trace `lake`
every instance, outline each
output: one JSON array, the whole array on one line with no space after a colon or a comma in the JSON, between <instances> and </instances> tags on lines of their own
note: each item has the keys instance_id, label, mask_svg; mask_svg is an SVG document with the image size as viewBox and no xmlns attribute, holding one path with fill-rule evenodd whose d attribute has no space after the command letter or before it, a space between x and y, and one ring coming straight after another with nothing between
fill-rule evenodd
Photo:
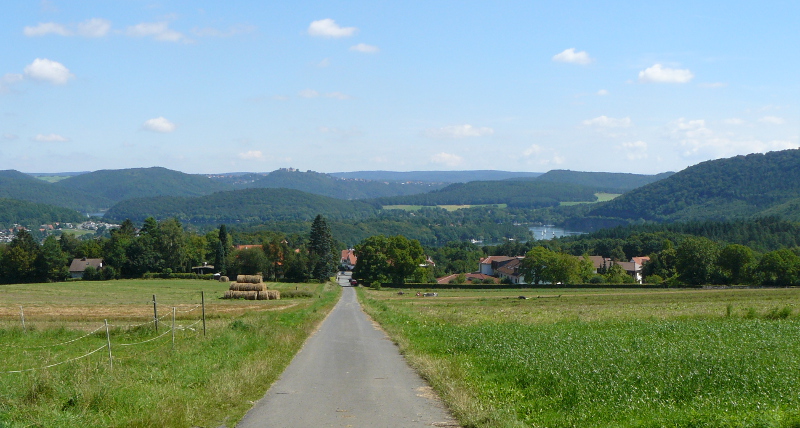
<instances>
[{"instance_id":1,"label":"lake","mask_svg":"<svg viewBox=\"0 0 800 428\"><path fill-rule=\"evenodd\" d=\"M558 238L566 236L570 236L583 234L583 232L572 231L550 225L543 226L538 226L529 228L533 235L534 240L548 240L554 238Z\"/></svg>"}]
</instances>

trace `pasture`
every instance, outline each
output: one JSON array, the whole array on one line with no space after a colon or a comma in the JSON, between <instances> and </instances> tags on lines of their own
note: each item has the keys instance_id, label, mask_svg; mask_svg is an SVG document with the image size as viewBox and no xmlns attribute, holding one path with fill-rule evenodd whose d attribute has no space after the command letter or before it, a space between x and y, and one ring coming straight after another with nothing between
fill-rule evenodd
<instances>
[{"instance_id":1,"label":"pasture","mask_svg":"<svg viewBox=\"0 0 800 428\"><path fill-rule=\"evenodd\" d=\"M412 291L400 296L396 290L360 290L360 295L368 312L398 344L411 364L432 383L464 427L683 427L704 426L727 427L800 427L800 289L660 290L540 290L524 289L479 291L441 290L436 298L416 297Z\"/></svg>"},{"instance_id":2,"label":"pasture","mask_svg":"<svg viewBox=\"0 0 800 428\"><path fill-rule=\"evenodd\" d=\"M269 288L282 290L282 300L257 301L220 299L229 284L202 280L120 280L104 282L72 282L53 284L0 285L0 427L47 426L72 427L142 427L233 426L281 373L310 333L332 307L341 289L331 284L294 284L268 283ZM153 322L152 294L157 296L159 323L158 333ZM206 336L202 328L201 290L205 292ZM25 326L23 330L20 306L24 312ZM176 316L173 330L172 311L174 306ZM110 340L112 355L110 360L107 344ZM111 325L106 335L105 320Z\"/></svg>"}]
</instances>

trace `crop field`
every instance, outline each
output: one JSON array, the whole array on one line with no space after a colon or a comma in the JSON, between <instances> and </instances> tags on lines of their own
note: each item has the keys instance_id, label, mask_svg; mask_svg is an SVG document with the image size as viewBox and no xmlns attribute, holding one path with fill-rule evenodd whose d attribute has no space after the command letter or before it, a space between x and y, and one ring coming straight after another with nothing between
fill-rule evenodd
<instances>
[{"instance_id":1,"label":"crop field","mask_svg":"<svg viewBox=\"0 0 800 428\"><path fill-rule=\"evenodd\" d=\"M591 202L561 202L560 205L563 206L571 206L585 204L589 204L602 202L606 202L614 199L621 195L619 194L605 193L602 192L598 193L594 193L598 200Z\"/></svg>"},{"instance_id":2,"label":"crop field","mask_svg":"<svg viewBox=\"0 0 800 428\"><path fill-rule=\"evenodd\" d=\"M507 204L493 204L491 205L437 205L438 208L442 208L448 211L455 211L461 209L476 207L488 207L507 208ZM409 211L417 211L427 206L419 205L387 205L382 207L384 210L388 210L395 209Z\"/></svg>"},{"instance_id":3,"label":"crop field","mask_svg":"<svg viewBox=\"0 0 800 428\"><path fill-rule=\"evenodd\" d=\"M0 285L0 427L56 426L62 427L146 427L233 426L277 378L308 336L332 307L341 290L330 284L296 284L268 283L269 288L281 290L283 297L278 301L220 300L229 284L200 280L121 280L105 282L73 282L54 284ZM203 334L201 292L205 293L206 335ZM156 295L159 324L156 332L152 299ZM108 336L105 327L106 319L110 325ZM111 342L111 358L107 344Z\"/></svg>"},{"instance_id":4,"label":"crop field","mask_svg":"<svg viewBox=\"0 0 800 428\"><path fill-rule=\"evenodd\" d=\"M431 383L465 427L799 427L800 420L800 289L654 290L521 290L441 290L438 297L416 297L413 291L399 296L396 290L360 290L360 296L370 314L399 345L411 364Z\"/></svg>"}]
</instances>

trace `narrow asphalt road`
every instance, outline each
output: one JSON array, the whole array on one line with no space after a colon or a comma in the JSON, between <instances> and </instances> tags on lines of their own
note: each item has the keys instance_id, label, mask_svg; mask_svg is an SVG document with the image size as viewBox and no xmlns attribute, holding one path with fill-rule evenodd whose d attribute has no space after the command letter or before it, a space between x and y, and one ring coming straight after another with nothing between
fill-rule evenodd
<instances>
[{"instance_id":1,"label":"narrow asphalt road","mask_svg":"<svg viewBox=\"0 0 800 428\"><path fill-rule=\"evenodd\" d=\"M362 310L353 288L348 286L349 277L340 277L343 296L316 333L310 337L281 377L241 420L236 428L280 427L459 427L428 386L407 364L398 351L382 330L376 328Z\"/></svg>"}]
</instances>

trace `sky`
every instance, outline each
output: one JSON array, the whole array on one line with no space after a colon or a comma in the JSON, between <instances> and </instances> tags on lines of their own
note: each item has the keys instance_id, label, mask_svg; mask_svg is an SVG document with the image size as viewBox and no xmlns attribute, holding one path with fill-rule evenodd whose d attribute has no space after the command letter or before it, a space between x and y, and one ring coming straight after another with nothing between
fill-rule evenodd
<instances>
[{"instance_id":1,"label":"sky","mask_svg":"<svg viewBox=\"0 0 800 428\"><path fill-rule=\"evenodd\" d=\"M189 173L266 172L285 167L324 172L371 170L462 170L485 169L540 172L556 169L653 174L680 170L703 161L752 153L797 148L800 144L800 2L792 1L535 1L241 1L34 0L7 2L0 17L0 168L39 173L160 166Z\"/></svg>"}]
</instances>

